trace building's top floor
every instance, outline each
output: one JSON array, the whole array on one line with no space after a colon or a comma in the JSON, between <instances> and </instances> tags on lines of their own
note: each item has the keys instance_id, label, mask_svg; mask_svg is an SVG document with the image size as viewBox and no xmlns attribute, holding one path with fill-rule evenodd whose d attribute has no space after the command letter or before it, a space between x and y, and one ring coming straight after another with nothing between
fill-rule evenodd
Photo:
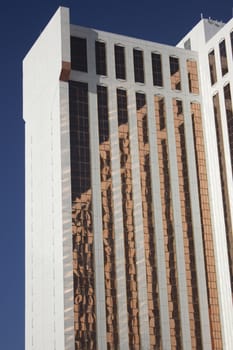
<instances>
[{"instance_id":1,"label":"building's top floor","mask_svg":"<svg viewBox=\"0 0 233 350\"><path fill-rule=\"evenodd\" d=\"M197 80L197 53L192 51L172 46L155 43L149 41L101 31L70 24L69 15L69 9L61 7L52 18L33 46L24 60L24 71L30 81L30 86L34 86L38 83L44 85L44 90L48 88L47 83L49 75L54 80L60 76L60 80L96 81L96 83L104 83L109 85L122 83L120 85L126 88L139 86L143 90L144 87L155 89L156 93L160 88L169 92L188 93L190 83L188 78L195 70L195 80ZM195 84L195 89L190 88L190 93L198 94L197 82ZM53 69L49 69L52 64ZM30 73L26 74L30 69Z\"/></svg>"},{"instance_id":2,"label":"building's top floor","mask_svg":"<svg viewBox=\"0 0 233 350\"><path fill-rule=\"evenodd\" d=\"M37 83L44 86L44 92L48 87L48 77L53 80L70 80L78 80L86 82L94 80L98 83L105 83L109 85L121 83L126 89L133 85L153 89L157 93L163 89L169 93L190 93L199 94L198 83L200 60L201 55L208 57L207 45L211 47L215 42L233 31L233 19L226 24L208 19L202 19L180 42L177 47L106 32L70 24L69 9L61 7L52 18L25 58L24 63L24 72L27 76L28 84L33 88ZM191 88L190 77L195 81L195 88ZM230 50L230 42L226 49Z\"/></svg>"},{"instance_id":3,"label":"building's top floor","mask_svg":"<svg viewBox=\"0 0 233 350\"><path fill-rule=\"evenodd\" d=\"M96 40L106 40L125 45L146 49L150 49L156 51L168 52L170 54L195 56L195 53L190 51L198 51L204 45L210 46L214 40L218 40L218 37L224 36L224 33L229 31L229 30L233 32L233 18L226 23L209 18L202 18L180 41L176 46L167 45L159 43L136 38L123 35L115 34L91 28L79 26L74 24L70 24L69 15L69 9L64 7L60 7L57 12L52 18L35 43L29 52L33 49L44 35L46 35L50 23L60 16L60 22L62 31L63 47L64 45L64 33L68 33L72 36L78 36L82 35L89 38L96 38ZM69 45L66 34L66 46ZM189 49L189 54L185 51ZM28 55L24 58L26 59Z\"/></svg>"},{"instance_id":4,"label":"building's top floor","mask_svg":"<svg viewBox=\"0 0 233 350\"><path fill-rule=\"evenodd\" d=\"M168 91L171 90L184 91L184 82L186 78L181 76L187 74L187 65L189 66L188 70L196 68L197 53L192 51L167 45L160 44L149 41L101 31L89 28L72 25L70 26L71 46L71 79L75 80L82 79L87 80L86 74L89 74L91 80L95 79L104 83L110 84L119 79L124 85L126 81L130 84L136 84L153 86L159 88L164 88ZM170 84L171 75L174 83Z\"/></svg>"}]
</instances>

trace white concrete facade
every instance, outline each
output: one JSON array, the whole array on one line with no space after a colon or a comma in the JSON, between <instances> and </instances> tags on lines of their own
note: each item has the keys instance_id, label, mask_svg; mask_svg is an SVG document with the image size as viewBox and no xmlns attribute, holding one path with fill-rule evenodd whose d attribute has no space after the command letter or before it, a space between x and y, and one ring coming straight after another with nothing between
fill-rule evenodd
<instances>
[{"instance_id":1,"label":"white concrete facade","mask_svg":"<svg viewBox=\"0 0 233 350\"><path fill-rule=\"evenodd\" d=\"M159 165L154 110L154 95L162 95L166 101L168 149L169 158L177 271L181 333L181 342L183 349L192 349L184 250L181 205L172 101L176 98L183 101L185 136L188 141L186 152L188 166L189 184L200 313L200 324L203 350L211 350L211 327L208 314L208 298L202 237L200 208L198 196L198 177L196 169L190 103L196 101L201 104L202 108L213 231L223 346L224 350L233 350L233 314L228 257L216 139L212 101L213 92L219 91L223 116L225 109L222 87L229 81L233 73L232 58L228 60L229 72L223 78L219 75L217 84L211 86L209 75L208 52L214 47L218 53L218 45L222 38L226 38L228 57L232 57L229 34L233 28L233 19L226 25L215 25L203 20L175 47L150 42L72 25L69 21L69 9L60 8L49 23L24 60L23 70L24 82L24 104L23 113L26 124L26 281L26 350L75 350L73 283L71 181L69 111L69 98L68 79L60 78L70 64L70 35L87 39L87 52L88 72L70 71L69 80L88 84L91 167L92 207L93 219L96 310L96 342L99 350L107 349L104 273L104 255L102 237L102 217L98 127L98 121L96 87L101 84L108 88L108 97L113 195L113 205L115 238L115 250L118 312L117 316L118 326L119 348L125 350L130 348L127 325L127 296L124 248L124 241L120 169L120 157L117 124L116 88L127 90L131 156L137 275L139 316L140 343L143 350L150 350L150 339L147 288L146 264L144 250L143 218L141 192L135 93L140 92L146 95L147 104L153 215L155 248L155 258L157 262L158 288L162 350L169 350L171 346L168 297L161 200L160 195ZM95 73L95 40L105 42L107 49L107 76L100 76ZM114 67L114 45L125 46L126 80L115 79ZM144 59L145 83L135 83L134 78L132 53L134 48L143 50ZM187 59L196 60L198 67L200 94L190 94L186 66ZM223 124L227 169L227 183L231 205L231 216L233 220L233 192L231 162L226 122L224 118ZM163 87L152 86L151 52L159 53L162 59ZM169 56L179 57L182 88L178 90L171 90ZM192 51L183 49L184 43L190 38Z\"/></svg>"},{"instance_id":2,"label":"white concrete facade","mask_svg":"<svg viewBox=\"0 0 233 350\"><path fill-rule=\"evenodd\" d=\"M184 43L190 39L191 45L191 49L197 51L199 59L199 63L202 100L206 102L202 104L203 112L203 119L207 164L209 187L209 191L212 215L211 214L213 228L215 249L215 260L217 272L217 279L221 317L221 322L223 342L224 349L233 349L233 310L229 263L228 259L226 233L224 219L223 202L221 188L220 174L215 127L213 103L212 98L218 91L220 98L220 105L224 145L224 155L226 164L227 188L229 194L231 222L233 217L233 191L232 180L231 159L229 151L229 146L223 88L227 83L231 83L231 93L232 97L233 89L232 79L233 73L232 48L230 38L230 34L233 30L233 18L226 24L210 19L203 19L179 42L178 47L184 47ZM228 68L228 72L222 77L220 63L219 44L224 38L226 44ZM214 49L215 53L217 79L216 83L211 86L208 57L209 52Z\"/></svg>"},{"instance_id":3,"label":"white concrete facade","mask_svg":"<svg viewBox=\"0 0 233 350\"><path fill-rule=\"evenodd\" d=\"M138 172L138 162L136 136L136 125L134 120L133 111L136 111L135 94L137 91L144 92L147 96L158 93L162 94L171 104L173 96L184 100L187 99L188 83L185 77L185 69L182 75L182 80L183 86L182 91L176 91L172 92L170 86L169 64L168 60L169 56L176 55L186 63L186 59L197 59L197 55L193 52L190 52L159 44L151 43L141 40L126 37L94 30L95 36L93 30L77 26L71 26L71 35L86 38L90 41L97 40L107 43L108 51L113 52L114 44L120 44L124 46L126 51L127 81L119 81L112 75L96 77L96 83L109 87L111 90L115 87L115 94L117 88L123 88L128 91L129 107L131 129L132 155L136 160L132 161L133 165L134 186L134 199L137 204L135 215L136 224L138 235L136 239L138 243L138 249L137 256L139 257L143 249L143 237L139 238L143 233L141 224L142 220L142 214L139 183L140 175ZM149 61L151 52L158 52L162 54L167 69L164 69L164 77L165 87L161 88L153 87L151 79L152 72L146 74L146 84L138 84L134 82L134 76L132 67L130 63L132 60L132 51L135 47L144 50L144 59ZM180 253L178 272L179 274L180 298L182 317L182 341L185 349L191 348L191 343L189 323L187 295L184 265L183 248L183 242L180 234L182 231L181 225L175 223L177 234L177 249ZM146 334L146 319L148 319L148 312L145 307L147 303L146 284L143 280L145 276L145 262L142 254L138 260L141 264L137 264L138 268L140 292L139 299L139 309L141 304L145 308L143 314L145 319L141 321L144 335ZM159 285L161 285L160 294L160 305L164 319L162 323L163 344L165 349L169 349L170 345L169 333L167 319L167 309L165 292L166 288L164 284L162 274L160 273ZM76 81L87 82L90 86L93 82L93 74L71 71L70 79ZM181 214L179 208L179 194L174 193L173 198L178 202L173 204L177 211L176 216L179 223L181 219ZM171 175L174 185L174 190L176 189L175 178L177 171L175 168L176 158L174 153L174 164L171 168ZM206 345L205 349L209 349L210 337L208 331L205 327ZM148 337L142 336L146 341L142 345L144 350L149 348ZM200 97L190 95L188 102L201 99ZM172 108L170 109L169 116L172 123L173 115ZM206 303L204 310L207 310L207 299L205 290L204 297ZM151 147L154 148L155 140L151 139ZM203 269L200 278L205 278ZM203 248L200 245L199 253L201 254ZM171 144L170 149L174 151L174 145ZM152 112L153 106L149 106ZM208 324L207 320L202 322ZM169 136L170 141L173 138ZM162 238L160 238L159 245Z\"/></svg>"},{"instance_id":4,"label":"white concrete facade","mask_svg":"<svg viewBox=\"0 0 233 350\"><path fill-rule=\"evenodd\" d=\"M23 113L25 122L26 146L26 267L26 349L65 350L74 350L73 313L73 292L72 249L70 187L70 164L68 94L68 84L59 80L62 69L62 62L70 62L69 37L70 37L69 14L68 9L60 8L50 22L24 60L23 65L23 74L24 78L23 89L24 97Z\"/></svg>"}]
</instances>

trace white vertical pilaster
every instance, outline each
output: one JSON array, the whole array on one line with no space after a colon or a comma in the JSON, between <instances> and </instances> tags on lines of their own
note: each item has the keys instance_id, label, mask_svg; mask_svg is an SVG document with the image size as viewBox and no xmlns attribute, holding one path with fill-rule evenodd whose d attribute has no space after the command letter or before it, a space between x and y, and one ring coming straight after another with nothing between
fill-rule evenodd
<instances>
[{"instance_id":1,"label":"white vertical pilaster","mask_svg":"<svg viewBox=\"0 0 233 350\"><path fill-rule=\"evenodd\" d=\"M60 127L61 149L62 193L62 212L63 234L63 257L64 291L64 332L65 350L74 350L75 343L74 336L74 310L73 270L72 247L72 219L71 215L72 211L71 202L71 179L70 156L70 138L69 115L69 106L68 83L64 82L60 82ZM63 293L63 290L57 290L56 293Z\"/></svg>"},{"instance_id":2,"label":"white vertical pilaster","mask_svg":"<svg viewBox=\"0 0 233 350\"><path fill-rule=\"evenodd\" d=\"M63 233L63 204L62 183L63 179L61 155L61 140L60 117L61 113L60 88L59 76L61 72L63 57L66 62L69 62L69 55L68 44L62 49L63 38L69 38L69 9L59 8L24 60L23 67L24 82L23 86L24 92L24 118L26 122L27 138L27 156L32 155L31 159L26 159L28 189L26 183L26 192L30 191L26 196L26 232L28 253L30 260L26 261L33 266L32 270L26 271L26 288L31 288L25 293L31 293L32 303L26 313L26 346L27 350L38 349L49 349L64 350L68 322L64 321L64 306ZM68 102L68 94L63 95L66 105ZM67 349L74 349L74 344ZM72 319L73 306L70 314Z\"/></svg>"},{"instance_id":3,"label":"white vertical pilaster","mask_svg":"<svg viewBox=\"0 0 233 350\"><path fill-rule=\"evenodd\" d=\"M137 277L138 302L139 306L139 320L140 342L142 349L149 349L150 345L149 327L148 304L146 272L144 239L144 234L142 210L141 185L140 184L140 171L138 145L137 118L135 98L135 91L131 89L127 91L128 95L128 112L129 124L130 146L132 169L133 204L134 210L134 229L135 237L136 255Z\"/></svg>"},{"instance_id":4,"label":"white vertical pilaster","mask_svg":"<svg viewBox=\"0 0 233 350\"><path fill-rule=\"evenodd\" d=\"M111 151L112 163L111 161L112 173L113 199L114 207L114 221L115 243L116 276L117 282L117 302L118 318L119 340L119 349L129 349L128 338L128 322L127 301L126 282L125 259L124 234L123 222L121 186L120 169L118 134L117 111L115 89L109 89L109 113L110 129Z\"/></svg>"},{"instance_id":5,"label":"white vertical pilaster","mask_svg":"<svg viewBox=\"0 0 233 350\"><path fill-rule=\"evenodd\" d=\"M187 161L189 182L189 187L192 218L192 223L194 246L196 273L198 292L199 308L203 350L211 350L212 347L211 342L210 325L208 305L207 284L206 279L205 268L204 253L201 220L201 216L199 203L198 188L196 166L195 151L194 146L191 113L189 100L185 100L183 103L184 119L185 141Z\"/></svg>"},{"instance_id":6,"label":"white vertical pilaster","mask_svg":"<svg viewBox=\"0 0 233 350\"><path fill-rule=\"evenodd\" d=\"M181 332L182 336L182 345L183 349L187 350L191 350L191 342L190 327L188 306L188 302L186 280L185 262L184 251L183 232L182 223L180 202L179 189L179 183L177 163L176 147L176 143L174 125L174 119L172 101L172 95L167 100L167 125L168 145L168 149L170 169L171 188L172 196L173 216L174 224L175 242L177 265L178 288L180 311Z\"/></svg>"},{"instance_id":7,"label":"white vertical pilaster","mask_svg":"<svg viewBox=\"0 0 233 350\"><path fill-rule=\"evenodd\" d=\"M124 235L122 205L121 183L120 170L119 141L118 130L117 105L116 94L116 88L110 85L108 89L109 125L110 134L111 156L112 185L113 193L114 226L115 242L115 263L116 269L117 291L117 312L119 344L119 349L124 350L129 349L128 326L127 298L126 283L125 256ZM114 76L114 47L109 42L108 50L109 48L108 63L108 71L110 76Z\"/></svg>"},{"instance_id":8,"label":"white vertical pilaster","mask_svg":"<svg viewBox=\"0 0 233 350\"><path fill-rule=\"evenodd\" d=\"M216 171L216 163L219 170L215 127L211 126L214 125L214 116L210 120L209 115L203 115L205 124L207 125L204 130L206 139L205 138L208 155L207 159L208 179L210 186L210 203L212 214L213 232L213 236L215 259L218 293L218 297L220 314L223 348L227 350L233 348L233 334L232 330L233 318L233 307L231 290L231 286L227 243L222 196L220 171ZM232 199L230 194L233 193L232 181L231 158L229 150L229 138L227 124L223 87L220 84L219 89L219 98L220 106L224 148L224 153L226 168L226 173L228 180L230 179L230 187L228 187L228 194L230 199L230 203L232 206ZM233 208L231 205L231 213L233 212Z\"/></svg>"},{"instance_id":9,"label":"white vertical pilaster","mask_svg":"<svg viewBox=\"0 0 233 350\"><path fill-rule=\"evenodd\" d=\"M171 345L170 334L170 325L169 320L168 299L167 284L166 275L166 268L164 246L164 236L163 231L162 212L160 188L159 166L158 163L157 142L157 138L156 129L154 118L154 111L151 104L153 99L148 95L147 99L148 101L148 128L149 132L150 152L151 179L152 179L151 185L152 187L152 198L154 210L155 239L155 248L157 267L157 273L159 294L160 316L161 321L160 321L162 341L162 345L163 349L170 349Z\"/></svg>"},{"instance_id":10,"label":"white vertical pilaster","mask_svg":"<svg viewBox=\"0 0 233 350\"><path fill-rule=\"evenodd\" d=\"M100 167L99 142L98 124L97 93L96 80L90 81L88 86L89 124L90 147L91 173L92 206L93 231L94 237L94 260L95 282L96 306L96 319L97 341L97 346L98 350L107 350L106 335L106 314L105 291L104 266L103 238L102 231L102 217L101 194ZM90 74L95 74L95 55L93 54L95 51L95 37L90 36L87 43L88 51L88 70Z\"/></svg>"},{"instance_id":11,"label":"white vertical pilaster","mask_svg":"<svg viewBox=\"0 0 233 350\"><path fill-rule=\"evenodd\" d=\"M146 272L144 238L144 234L142 210L142 199L141 195L140 172L138 140L137 121L136 102L135 91L134 76L133 57L133 46L129 45L126 49L125 55L127 71L127 80L132 82L129 86L127 92L128 111L129 129L130 146L132 169L133 206L134 212L134 229L135 237L136 255L137 277L138 298L139 310L139 320L140 344L142 349L150 349L149 317L148 312L148 302Z\"/></svg>"},{"instance_id":12,"label":"white vertical pilaster","mask_svg":"<svg viewBox=\"0 0 233 350\"><path fill-rule=\"evenodd\" d=\"M165 350L171 349L170 330L167 286L166 273L166 267L164 247L164 241L161 200L160 183L159 166L157 144L157 137L154 107L154 95L149 87L153 85L153 81L151 57L151 49L145 52L144 60L145 64L145 77L147 84L146 95L147 107L148 129L150 156L151 179L152 195L153 214L154 228L155 256L157 273L159 296L160 322L162 341L162 348Z\"/></svg>"}]
</instances>

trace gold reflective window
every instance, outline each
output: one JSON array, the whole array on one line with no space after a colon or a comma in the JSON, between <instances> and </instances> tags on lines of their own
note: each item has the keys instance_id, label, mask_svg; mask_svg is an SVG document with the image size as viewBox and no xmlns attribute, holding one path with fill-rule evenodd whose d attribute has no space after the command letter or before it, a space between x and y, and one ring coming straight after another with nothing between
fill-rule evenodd
<instances>
[{"instance_id":1,"label":"gold reflective window","mask_svg":"<svg viewBox=\"0 0 233 350\"><path fill-rule=\"evenodd\" d=\"M199 92L198 74L197 71L197 64L195 60L189 59L188 58L186 65L187 63L187 69L189 88L189 92L191 93L198 94Z\"/></svg>"}]
</instances>

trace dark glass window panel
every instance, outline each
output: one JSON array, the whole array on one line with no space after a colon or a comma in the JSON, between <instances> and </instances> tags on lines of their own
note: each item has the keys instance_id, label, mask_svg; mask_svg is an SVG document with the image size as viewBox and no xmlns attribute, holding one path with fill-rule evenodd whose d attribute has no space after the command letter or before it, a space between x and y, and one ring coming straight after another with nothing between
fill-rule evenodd
<instances>
[{"instance_id":1,"label":"dark glass window panel","mask_svg":"<svg viewBox=\"0 0 233 350\"><path fill-rule=\"evenodd\" d=\"M224 76L228 71L227 57L225 41L224 39L219 45L219 49L220 57L221 67L222 75Z\"/></svg>"},{"instance_id":2,"label":"dark glass window panel","mask_svg":"<svg viewBox=\"0 0 233 350\"><path fill-rule=\"evenodd\" d=\"M231 47L232 51L232 56L233 54L233 30L230 34Z\"/></svg>"},{"instance_id":3,"label":"dark glass window panel","mask_svg":"<svg viewBox=\"0 0 233 350\"><path fill-rule=\"evenodd\" d=\"M208 56L209 60L209 66L210 74L211 84L214 85L212 84L216 83L217 79L216 67L215 56L215 52L213 49L209 54Z\"/></svg>"},{"instance_id":4,"label":"dark glass window panel","mask_svg":"<svg viewBox=\"0 0 233 350\"><path fill-rule=\"evenodd\" d=\"M96 66L96 74L103 75L107 75L106 55L106 47L104 42L95 41L95 48Z\"/></svg>"},{"instance_id":5,"label":"dark glass window panel","mask_svg":"<svg viewBox=\"0 0 233 350\"><path fill-rule=\"evenodd\" d=\"M171 81L172 89L181 90L181 78L180 74L179 59L176 57L171 56L169 57L170 69Z\"/></svg>"},{"instance_id":6,"label":"dark glass window panel","mask_svg":"<svg viewBox=\"0 0 233 350\"><path fill-rule=\"evenodd\" d=\"M103 86L97 86L97 95L98 113L99 133L99 142L101 143L105 141L109 140L109 130L108 111L108 101L107 88Z\"/></svg>"},{"instance_id":7,"label":"dark glass window panel","mask_svg":"<svg viewBox=\"0 0 233 350\"><path fill-rule=\"evenodd\" d=\"M175 117L177 117L183 114L183 105L182 100L176 99L174 99L174 105Z\"/></svg>"},{"instance_id":8,"label":"dark glass window panel","mask_svg":"<svg viewBox=\"0 0 233 350\"><path fill-rule=\"evenodd\" d=\"M145 106L146 104L146 98L145 94L141 93L136 93L136 106L137 110L139 110Z\"/></svg>"},{"instance_id":9,"label":"dark glass window panel","mask_svg":"<svg viewBox=\"0 0 233 350\"><path fill-rule=\"evenodd\" d=\"M152 64L153 80L153 84L154 86L158 86L162 87L163 85L162 68L161 56L160 54L152 53Z\"/></svg>"},{"instance_id":10,"label":"dark glass window panel","mask_svg":"<svg viewBox=\"0 0 233 350\"><path fill-rule=\"evenodd\" d=\"M135 82L144 83L144 67L143 56L143 52L140 50L134 49L133 52L134 66L134 70Z\"/></svg>"},{"instance_id":11,"label":"dark glass window panel","mask_svg":"<svg viewBox=\"0 0 233 350\"><path fill-rule=\"evenodd\" d=\"M165 121L166 115L166 111L164 97L160 96L156 96L155 98L156 106L156 112L159 123L158 122L159 128L159 130L163 130L166 126L166 119Z\"/></svg>"},{"instance_id":12,"label":"dark glass window panel","mask_svg":"<svg viewBox=\"0 0 233 350\"><path fill-rule=\"evenodd\" d=\"M179 70L179 59L176 57L171 57L173 56L169 57L170 65L170 71L171 75L172 75L178 72Z\"/></svg>"},{"instance_id":13,"label":"dark glass window panel","mask_svg":"<svg viewBox=\"0 0 233 350\"><path fill-rule=\"evenodd\" d=\"M148 131L147 118L147 114L143 112L144 115L142 117L140 121L138 118L138 127L140 127L142 132L143 138L143 142L144 144L148 143ZM142 111L139 111L144 107L146 107L146 98L145 94L141 93L136 93L136 104L137 112L139 112L139 116L140 115Z\"/></svg>"},{"instance_id":14,"label":"dark glass window panel","mask_svg":"<svg viewBox=\"0 0 233 350\"><path fill-rule=\"evenodd\" d=\"M126 90L118 89L117 90L117 100L118 118L118 126L123 125L121 124L126 124L128 121L127 101L127 94Z\"/></svg>"},{"instance_id":15,"label":"dark glass window panel","mask_svg":"<svg viewBox=\"0 0 233 350\"><path fill-rule=\"evenodd\" d=\"M88 84L84 83L71 81L69 84L70 116L70 133L71 155L71 175L72 197L73 201L83 193L90 189L90 158L89 135L88 105Z\"/></svg>"},{"instance_id":16,"label":"dark glass window panel","mask_svg":"<svg viewBox=\"0 0 233 350\"><path fill-rule=\"evenodd\" d=\"M230 150L231 159L232 171L233 174L233 117L232 100L231 95L230 84L226 84L228 85L224 86L224 91L225 107L227 120L228 134L228 135Z\"/></svg>"},{"instance_id":17,"label":"dark glass window panel","mask_svg":"<svg viewBox=\"0 0 233 350\"><path fill-rule=\"evenodd\" d=\"M228 101L229 104L229 108L226 109L232 109L231 102L231 97L230 84L227 84L224 88L224 93L225 101Z\"/></svg>"},{"instance_id":18,"label":"dark glass window panel","mask_svg":"<svg viewBox=\"0 0 233 350\"><path fill-rule=\"evenodd\" d=\"M75 37L71 37L71 68L75 70L86 72L88 71L87 68L87 46L86 39L82 38Z\"/></svg>"},{"instance_id":19,"label":"dark glass window panel","mask_svg":"<svg viewBox=\"0 0 233 350\"><path fill-rule=\"evenodd\" d=\"M181 100L177 100L177 113L179 114L183 114L183 105Z\"/></svg>"},{"instance_id":20,"label":"dark glass window panel","mask_svg":"<svg viewBox=\"0 0 233 350\"><path fill-rule=\"evenodd\" d=\"M114 49L115 57L115 67L116 77L117 79L121 79L125 80L126 78L126 74L125 57L125 48L121 46L115 45Z\"/></svg>"}]
</instances>

